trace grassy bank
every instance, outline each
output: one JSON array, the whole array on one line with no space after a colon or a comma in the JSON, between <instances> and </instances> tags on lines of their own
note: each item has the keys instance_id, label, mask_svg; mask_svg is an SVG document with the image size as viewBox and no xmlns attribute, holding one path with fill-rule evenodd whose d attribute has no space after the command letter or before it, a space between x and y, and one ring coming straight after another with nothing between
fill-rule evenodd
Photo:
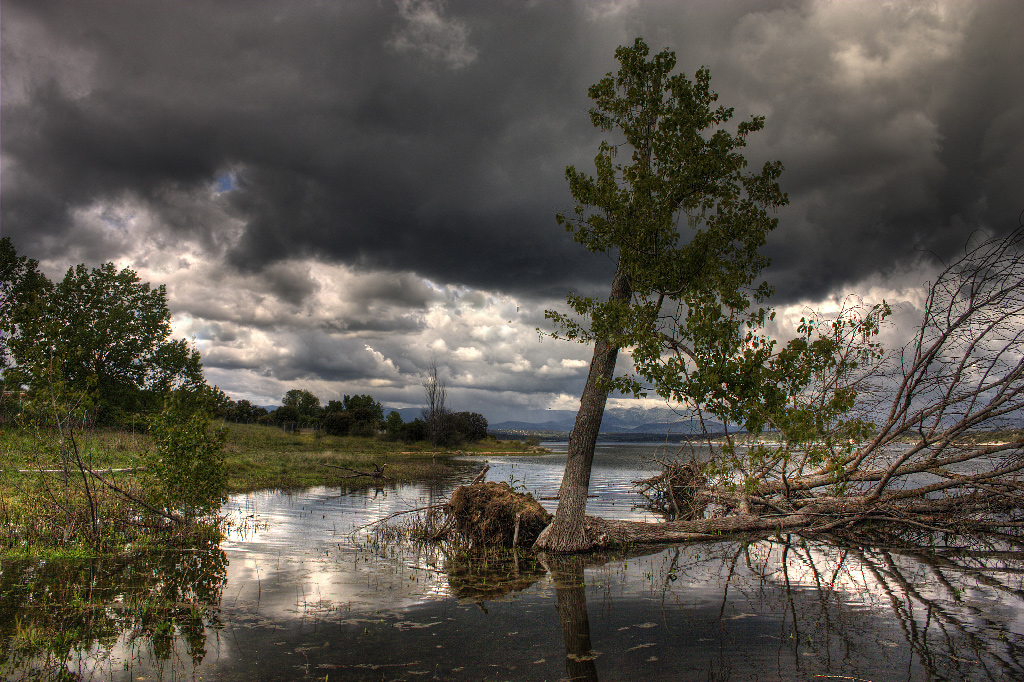
<instances>
[{"instance_id":1,"label":"grassy bank","mask_svg":"<svg viewBox=\"0 0 1024 682\"><path fill-rule=\"evenodd\" d=\"M137 546L155 541L166 544L215 533L216 529L202 522L187 524L173 523L130 499L145 500L152 480L143 468L153 445L148 433L110 430L88 430L75 433L74 449L58 442L55 434L8 428L0 431L0 554L88 555L122 551L128 545ZM433 452L428 443L407 444L370 438L327 436L311 432L284 432L279 428L254 425L225 424L224 464L228 493L267 489L290 489L321 485L355 488L381 484L381 479L357 475L352 471L372 473L382 465L388 481L400 483L440 477L451 471L450 458L456 454L493 453L513 454L530 452L524 444L487 439L455 451ZM85 466L97 471L119 491L82 475L77 463L78 455ZM69 458L68 451L79 453L74 459Z\"/></svg>"},{"instance_id":2,"label":"grassy bank","mask_svg":"<svg viewBox=\"0 0 1024 682\"><path fill-rule=\"evenodd\" d=\"M320 485L343 485L355 487L375 483L371 478L350 478L353 473L335 468L341 466L365 472L373 472L376 465L387 464L386 475L396 482L406 482L439 476L449 470L448 458L456 454L524 454L532 451L522 443L489 439L453 450L434 452L428 442L410 444L363 437L339 437L308 433L284 432L277 428L252 425L229 424L225 454L229 491L238 492L271 488L287 489Z\"/></svg>"},{"instance_id":3,"label":"grassy bank","mask_svg":"<svg viewBox=\"0 0 1024 682\"><path fill-rule=\"evenodd\" d=\"M447 468L447 458L457 454L523 454L533 451L521 442L488 439L452 450L433 451L429 443L421 442L412 444L386 441L374 438L328 436L311 432L286 432L271 426L227 423L223 425L227 433L224 451L224 464L228 477L228 492L241 492L272 488L288 489L318 485L365 485L373 480L345 478L352 474L332 467L338 465L372 473L375 464L387 464L387 476L399 482L417 480ZM145 455L152 447L148 433L97 429L76 433L76 441L86 464L93 469L127 469L144 465ZM0 485L6 485L28 474L18 474L17 470L38 469L48 458L45 449L48 435L17 429L0 430L0 468L4 475Z\"/></svg>"}]
</instances>

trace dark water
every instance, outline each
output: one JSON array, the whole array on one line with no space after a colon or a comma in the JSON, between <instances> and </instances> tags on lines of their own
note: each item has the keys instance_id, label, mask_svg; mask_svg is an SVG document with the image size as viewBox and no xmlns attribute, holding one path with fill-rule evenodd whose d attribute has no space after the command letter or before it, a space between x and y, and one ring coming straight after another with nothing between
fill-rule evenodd
<instances>
[{"instance_id":1,"label":"dark water","mask_svg":"<svg viewBox=\"0 0 1024 682\"><path fill-rule=\"evenodd\" d=\"M10 678L133 680L645 680L1024 680L1024 558L993 540L978 540L965 548L921 549L848 546L784 535L756 540L655 548L583 559L537 559L528 556L465 558L401 543L384 544L360 526L394 512L440 500L455 484L474 475L481 463L472 461L454 478L436 485L350 493L321 487L296 494L259 493L232 498L227 510L235 522L230 536L218 546L118 560L47 564L5 563L0 571L0 670ZM641 519L628 486L653 453L651 447L616 446L597 455L590 513ZM556 492L562 456L494 459L489 476L546 496Z\"/></svg>"}]
</instances>

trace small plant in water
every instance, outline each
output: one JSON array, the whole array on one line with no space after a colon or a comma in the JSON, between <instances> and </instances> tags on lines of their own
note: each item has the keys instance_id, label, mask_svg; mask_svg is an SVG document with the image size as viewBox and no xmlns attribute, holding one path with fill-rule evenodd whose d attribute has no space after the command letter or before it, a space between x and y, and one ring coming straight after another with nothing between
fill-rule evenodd
<instances>
[{"instance_id":1,"label":"small plant in water","mask_svg":"<svg viewBox=\"0 0 1024 682\"><path fill-rule=\"evenodd\" d=\"M514 466L510 471L507 483L510 489L516 492L526 492L527 490L524 479L516 479L514 471Z\"/></svg>"}]
</instances>

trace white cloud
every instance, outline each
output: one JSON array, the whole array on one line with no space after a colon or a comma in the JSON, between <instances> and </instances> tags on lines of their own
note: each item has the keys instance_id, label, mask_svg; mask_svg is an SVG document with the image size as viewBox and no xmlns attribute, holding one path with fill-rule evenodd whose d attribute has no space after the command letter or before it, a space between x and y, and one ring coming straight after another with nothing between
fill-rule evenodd
<instances>
[{"instance_id":1,"label":"white cloud","mask_svg":"<svg viewBox=\"0 0 1024 682\"><path fill-rule=\"evenodd\" d=\"M478 348L472 347L467 347L463 346L456 349L452 354L455 359L464 362L472 362L481 360L484 356L482 352Z\"/></svg>"},{"instance_id":2,"label":"white cloud","mask_svg":"<svg viewBox=\"0 0 1024 682\"><path fill-rule=\"evenodd\" d=\"M473 62L477 56L477 49L469 43L469 29L465 22L458 19L444 17L444 3L430 0L397 0L399 12L404 24L385 44L396 52L416 52L429 59L441 62L453 70L464 68Z\"/></svg>"}]
</instances>

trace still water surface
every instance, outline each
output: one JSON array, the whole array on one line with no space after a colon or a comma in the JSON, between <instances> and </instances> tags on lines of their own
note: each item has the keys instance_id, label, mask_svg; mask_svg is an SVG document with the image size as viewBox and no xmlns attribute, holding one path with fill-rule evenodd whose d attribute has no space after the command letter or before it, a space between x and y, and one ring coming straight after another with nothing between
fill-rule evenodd
<instances>
[{"instance_id":1,"label":"still water surface","mask_svg":"<svg viewBox=\"0 0 1024 682\"><path fill-rule=\"evenodd\" d=\"M994 542L965 549L914 550L833 544L786 535L753 541L663 547L578 559L514 557L467 562L440 552L400 543L383 544L363 526L386 515L442 500L454 486L473 477L483 463L476 458L461 465L454 477L431 484L353 492L320 487L297 493L262 492L233 497L225 507L234 521L231 533L219 546L136 559L126 565L111 561L71 566L5 565L0 580L0 634L5 637L6 672L12 676L68 670L76 679L331 680L962 680L1024 680L1024 559ZM615 518L648 518L630 489L631 481L654 469L655 447L617 445L598 449L588 512ZM506 481L544 498L556 493L565 454L490 459L489 480ZM19 653L10 643L23 642L36 620L67 618L68 641ZM87 606L67 607L76 598Z\"/></svg>"}]
</instances>

